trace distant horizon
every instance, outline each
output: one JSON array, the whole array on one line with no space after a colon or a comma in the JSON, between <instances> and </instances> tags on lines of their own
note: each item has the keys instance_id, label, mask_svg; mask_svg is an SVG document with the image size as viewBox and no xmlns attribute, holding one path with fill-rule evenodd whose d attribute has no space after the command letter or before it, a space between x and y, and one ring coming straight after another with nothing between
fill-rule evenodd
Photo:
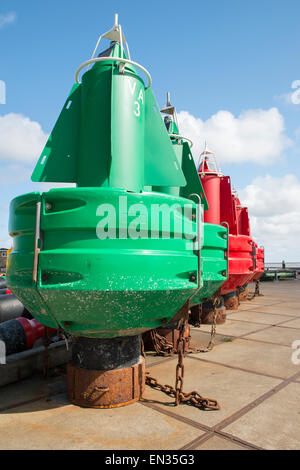
<instances>
[{"instance_id":1,"label":"distant horizon","mask_svg":"<svg viewBox=\"0 0 300 470\"><path fill-rule=\"evenodd\" d=\"M171 104L176 106L180 132L194 142L192 152L196 162L206 142L215 154L223 174L229 175L242 203L249 208L251 233L256 243L265 247L265 259L300 259L300 246L298 242L300 226L300 71L296 45L300 43L300 2L296 0L281 1L275 0L244 2L237 0L213 0L208 3L190 0L183 10L181 1L174 0L171 10L168 4L154 0L147 12L147 22L140 14L140 2L133 1L128 4L117 0L110 4L87 0L83 3L78 0L52 1L51 8L39 1L2 0L0 10L0 38L2 46L0 53L0 245L9 245L8 224L9 203L15 196L34 191L43 191L51 188L50 184L30 182L30 176L33 169L74 82L74 73L79 65L90 57L99 35L112 27L115 13L119 13L119 19L130 48L132 58L150 71L153 81L153 89L160 107L165 107L166 91L170 92Z\"/></svg>"}]
</instances>

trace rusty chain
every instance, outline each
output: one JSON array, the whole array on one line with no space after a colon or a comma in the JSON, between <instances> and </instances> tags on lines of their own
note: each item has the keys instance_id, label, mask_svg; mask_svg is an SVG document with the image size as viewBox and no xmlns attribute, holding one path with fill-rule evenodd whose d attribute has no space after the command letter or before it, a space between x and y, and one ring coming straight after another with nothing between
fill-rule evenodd
<instances>
[{"instance_id":1,"label":"rusty chain","mask_svg":"<svg viewBox=\"0 0 300 470\"><path fill-rule=\"evenodd\" d=\"M219 295L216 295L213 300L214 310L214 314L210 341L207 348L202 348L200 349L192 347L186 348L187 340L185 334L188 323L189 312L179 321L179 336L177 341L176 350L178 357L178 361L176 367L176 371L175 388L167 384L163 385L158 382L155 378L150 375L150 372L146 372L146 385L161 391L174 398L175 398L175 406L178 406L182 402L201 409L219 410L220 406L217 400L203 397L196 390L189 393L183 393L184 377L184 357L186 353L208 352L213 348L215 340L216 331L217 309L217 305L219 302ZM155 332L154 339L153 341L156 352L160 351L164 347L165 343L157 344L162 337ZM163 350L164 355L171 355L168 351L172 345L172 354L174 350L174 346L166 340L168 350ZM142 353L145 358L143 342L142 343Z\"/></svg>"},{"instance_id":2,"label":"rusty chain","mask_svg":"<svg viewBox=\"0 0 300 470\"><path fill-rule=\"evenodd\" d=\"M155 329L150 331L150 335L154 346L155 351L158 355L167 356L172 355L173 353L174 347L173 343L172 343L162 336L161 336Z\"/></svg>"},{"instance_id":3,"label":"rusty chain","mask_svg":"<svg viewBox=\"0 0 300 470\"><path fill-rule=\"evenodd\" d=\"M255 289L254 293L253 293L247 297L247 300L252 300L257 296L262 296L262 294L260 292L260 284L259 280L256 280L255 283Z\"/></svg>"},{"instance_id":4,"label":"rusty chain","mask_svg":"<svg viewBox=\"0 0 300 470\"><path fill-rule=\"evenodd\" d=\"M256 280L255 283L255 295L259 296L260 294L260 285L259 280Z\"/></svg>"},{"instance_id":5,"label":"rusty chain","mask_svg":"<svg viewBox=\"0 0 300 470\"><path fill-rule=\"evenodd\" d=\"M187 324L187 319L185 319L181 322L179 337L177 342L178 360L176 367L176 371L175 388L168 384L162 385L155 378L150 375L150 372L146 372L146 385L161 391L174 398L175 400L175 406L178 406L182 402L201 409L219 410L220 406L217 400L201 396L196 390L188 393L183 393L184 377L184 359L186 344L186 339L184 335ZM145 355L143 349L141 354Z\"/></svg>"},{"instance_id":6,"label":"rusty chain","mask_svg":"<svg viewBox=\"0 0 300 470\"><path fill-rule=\"evenodd\" d=\"M240 294L242 291L241 292L241 287L238 287L236 292L238 304L239 307L241 303L240 298Z\"/></svg>"},{"instance_id":7,"label":"rusty chain","mask_svg":"<svg viewBox=\"0 0 300 470\"><path fill-rule=\"evenodd\" d=\"M218 291L212 299L214 309L213 320L211 328L210 339L207 347L200 348L190 345L186 348L185 352L188 354L206 353L212 350L214 346L215 342L216 331L217 311L217 306L220 301L220 295ZM157 330L151 330L150 334L154 347L154 349L157 355L166 356L170 356L178 352L176 347L174 349L174 344L169 341L158 333ZM191 336L184 340L188 344ZM199 313L199 325L201 324L200 317ZM186 325L185 329L188 327ZM201 310L202 312L202 305Z\"/></svg>"}]
</instances>

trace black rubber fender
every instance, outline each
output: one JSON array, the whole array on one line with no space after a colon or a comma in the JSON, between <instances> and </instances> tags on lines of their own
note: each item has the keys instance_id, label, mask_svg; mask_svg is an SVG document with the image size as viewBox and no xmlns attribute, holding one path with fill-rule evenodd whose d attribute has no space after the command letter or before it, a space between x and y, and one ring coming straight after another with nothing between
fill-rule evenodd
<instances>
[{"instance_id":1,"label":"black rubber fender","mask_svg":"<svg viewBox=\"0 0 300 470\"><path fill-rule=\"evenodd\" d=\"M21 323L15 319L14 319L3 322L0 326L0 341L3 341L5 345L5 351L7 356L13 354L27 350L27 340L25 332L23 327Z\"/></svg>"},{"instance_id":2,"label":"black rubber fender","mask_svg":"<svg viewBox=\"0 0 300 470\"><path fill-rule=\"evenodd\" d=\"M0 298L0 323L19 317L24 316L29 313L25 308L21 302L12 294L8 294L10 295L1 295Z\"/></svg>"}]
</instances>

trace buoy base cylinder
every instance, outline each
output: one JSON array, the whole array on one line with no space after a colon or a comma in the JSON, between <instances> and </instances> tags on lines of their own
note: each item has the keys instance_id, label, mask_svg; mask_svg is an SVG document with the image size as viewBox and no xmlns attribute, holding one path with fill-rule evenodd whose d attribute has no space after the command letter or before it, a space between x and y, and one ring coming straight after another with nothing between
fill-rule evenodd
<instances>
[{"instance_id":1,"label":"buoy base cylinder","mask_svg":"<svg viewBox=\"0 0 300 470\"><path fill-rule=\"evenodd\" d=\"M237 310L239 306L239 300L235 290L234 292L224 295L224 304L227 310Z\"/></svg>"},{"instance_id":2,"label":"buoy base cylinder","mask_svg":"<svg viewBox=\"0 0 300 470\"><path fill-rule=\"evenodd\" d=\"M111 339L98 339L82 337L77 338L74 343L72 349L72 361L68 364L67 375L67 391L69 398L74 404L85 407L96 408L111 408L123 406L136 402L142 397L145 386L145 361L141 354L141 336L131 336Z\"/></svg>"},{"instance_id":3,"label":"buoy base cylinder","mask_svg":"<svg viewBox=\"0 0 300 470\"><path fill-rule=\"evenodd\" d=\"M240 302L242 301L246 301L248 297L249 293L248 286L247 285L243 286L240 290L239 295L238 297Z\"/></svg>"},{"instance_id":4,"label":"buoy base cylinder","mask_svg":"<svg viewBox=\"0 0 300 470\"><path fill-rule=\"evenodd\" d=\"M160 336L173 347L170 347L169 353L176 353L177 349L177 343L179 338L180 332L178 328L178 322L173 322L162 328L157 328L156 331L158 334ZM155 345L152 337L149 331L143 334L143 338L145 351L155 351ZM186 341L186 349L188 349L190 345L190 338L191 340L190 331L190 327L191 326L187 325L184 333L184 337Z\"/></svg>"},{"instance_id":5,"label":"buoy base cylinder","mask_svg":"<svg viewBox=\"0 0 300 470\"><path fill-rule=\"evenodd\" d=\"M214 310L213 303L211 302L205 302L202 307L201 322L203 324L213 324L214 320ZM216 324L224 324L226 321L226 308L224 304L223 298L221 298L220 304L217 306L216 311L217 316L216 317Z\"/></svg>"}]
</instances>

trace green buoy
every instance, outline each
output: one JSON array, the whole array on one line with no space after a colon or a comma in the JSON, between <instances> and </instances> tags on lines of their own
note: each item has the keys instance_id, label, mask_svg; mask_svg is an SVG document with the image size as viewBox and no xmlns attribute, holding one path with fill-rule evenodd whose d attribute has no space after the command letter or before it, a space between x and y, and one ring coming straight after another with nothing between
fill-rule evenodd
<instances>
[{"instance_id":1,"label":"green buoy","mask_svg":"<svg viewBox=\"0 0 300 470\"><path fill-rule=\"evenodd\" d=\"M198 303L222 282L218 272L224 269L214 260L227 243L222 238L227 229L208 227L204 230L201 218L202 206L207 204L188 145L173 142L167 132L151 87L151 76L145 68L131 60L125 37L116 17L114 27L99 38L91 58L77 69L74 84L32 175L32 181L73 183L77 186L26 194L15 198L10 205L9 231L13 241L13 252L9 255L7 285L39 322L53 328L61 327L75 338L76 347L69 374L69 396L75 403L97 407L119 406L139 399L143 389L144 362L137 353L140 335L147 330L167 324L187 300L193 298ZM133 396L115 393L114 386L103 386L110 372L120 371L126 375L130 368L135 368L131 376L137 385ZM101 39L110 39L109 48L96 56ZM218 276L205 277L205 270L214 268ZM133 355L122 362L124 347ZM93 356L102 357L97 369ZM77 358L85 354L84 367ZM89 67L80 80L79 76L84 67ZM137 69L147 76L145 81L138 73ZM82 372L88 375L87 382L82 377ZM199 254L203 251L205 255L202 262ZM101 352L107 351L106 361ZM174 188L168 192L160 188Z\"/></svg>"}]
</instances>

